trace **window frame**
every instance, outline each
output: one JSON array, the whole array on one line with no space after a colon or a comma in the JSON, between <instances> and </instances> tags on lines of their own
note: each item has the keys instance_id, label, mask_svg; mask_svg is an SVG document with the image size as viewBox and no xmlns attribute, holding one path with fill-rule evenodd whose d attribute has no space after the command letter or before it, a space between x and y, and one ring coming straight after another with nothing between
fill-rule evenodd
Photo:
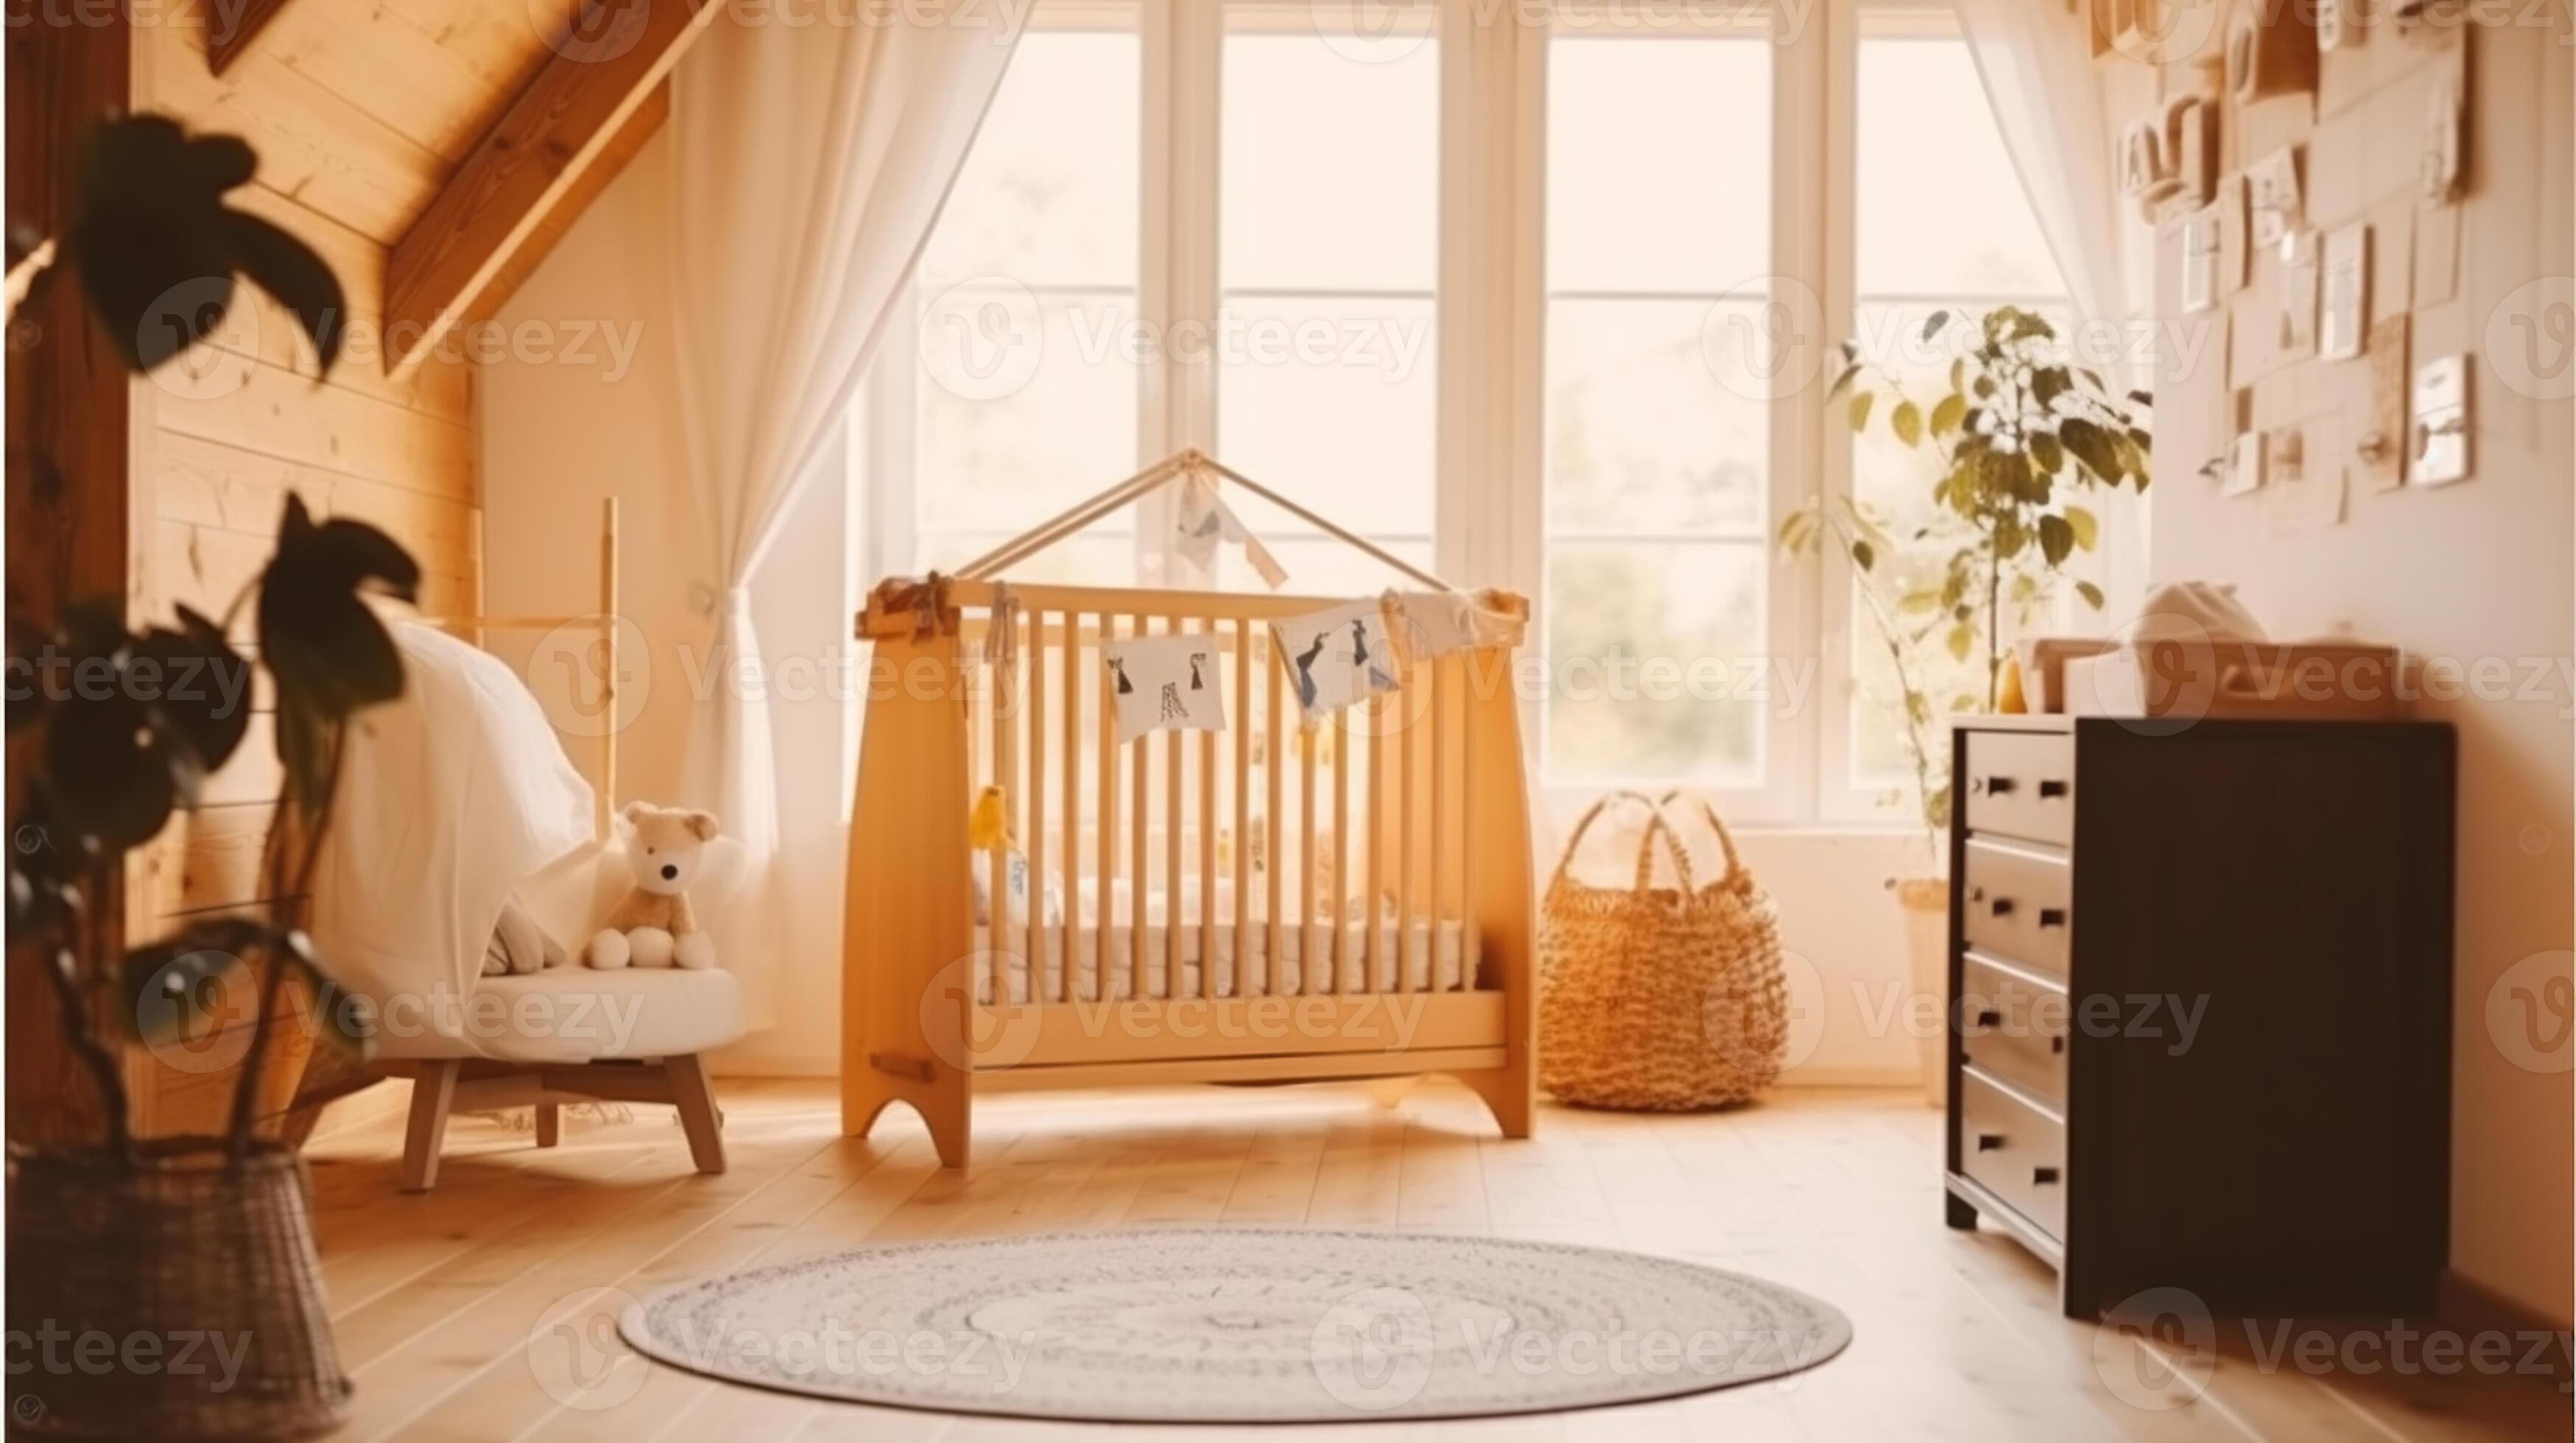
<instances>
[{"instance_id":1,"label":"window frame","mask_svg":"<svg viewBox=\"0 0 2576 1443\"><path fill-rule=\"evenodd\" d=\"M1547 624L1545 470L1547 61L1554 36L1638 24L1635 0L1555 0L1542 27L1486 0L1424 0L1440 44L1432 560L1441 574L1519 590L1533 606L1527 655L1543 655ZM1855 312L1857 49L1864 34L1959 35L1948 0L1826 0L1809 8L1743 0L1732 5L1656 11L1655 36L1683 27L1772 38L1771 253L1773 294L1815 309L1793 313L1808 347L1790 363L1823 371ZM1134 28L1140 48L1138 321L1167 337L1182 323L1214 324L1221 300L1219 133L1224 38L1232 15L1261 25L1310 23L1309 0L1095 0L1045 6L1045 28ZM1852 578L1848 561L1830 553L1812 562L1784 558L1762 539L1771 694L1764 706L1763 776L1752 786L1709 789L1731 821L1757 827L1903 830L1918 826L1913 808L1851 781ZM918 298L908 292L866 386L851 422L853 481L866 503L853 509L855 586L913 569L914 415ZM1847 495L1853 483L1853 448L1846 430L1826 423L1823 373L1770 399L1767 531L1809 498ZM1160 346L1137 368L1137 464L1192 445L1222 456L1215 358ZM1168 497L1141 502L1136 519L1136 585L1199 585L1165 551ZM1620 782L1552 779L1541 773L1542 801L1565 816ZM1537 765L1545 745L1544 698L1523 689L1525 751Z\"/></svg>"}]
</instances>

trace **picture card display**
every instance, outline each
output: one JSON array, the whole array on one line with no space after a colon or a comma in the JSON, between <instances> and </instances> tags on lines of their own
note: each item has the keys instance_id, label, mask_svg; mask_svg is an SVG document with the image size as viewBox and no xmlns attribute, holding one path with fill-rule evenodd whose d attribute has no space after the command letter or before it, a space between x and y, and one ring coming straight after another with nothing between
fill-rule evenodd
<instances>
[{"instance_id":1,"label":"picture card display","mask_svg":"<svg viewBox=\"0 0 2576 1443\"><path fill-rule=\"evenodd\" d=\"M1218 637L1211 633L1186 633L1111 639L1103 647L1119 740L1124 743L1161 730L1222 730L1226 726Z\"/></svg>"},{"instance_id":2,"label":"picture card display","mask_svg":"<svg viewBox=\"0 0 2576 1443\"><path fill-rule=\"evenodd\" d=\"M1274 644L1279 647L1303 720L1309 725L1361 699L1397 689L1399 665L1380 602L1372 599L1357 601L1273 623Z\"/></svg>"}]
</instances>

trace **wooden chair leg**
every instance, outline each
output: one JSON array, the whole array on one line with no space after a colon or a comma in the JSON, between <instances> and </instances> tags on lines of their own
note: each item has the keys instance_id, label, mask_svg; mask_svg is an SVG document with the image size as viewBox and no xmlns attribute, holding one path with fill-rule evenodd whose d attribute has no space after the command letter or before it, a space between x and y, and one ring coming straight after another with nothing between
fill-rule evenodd
<instances>
[{"instance_id":1,"label":"wooden chair leg","mask_svg":"<svg viewBox=\"0 0 2576 1443\"><path fill-rule=\"evenodd\" d=\"M726 1171L721 1132L721 1120L701 1058L694 1054L665 1058L664 1065L695 1164L700 1172L714 1174Z\"/></svg>"},{"instance_id":2,"label":"wooden chair leg","mask_svg":"<svg viewBox=\"0 0 2576 1443\"><path fill-rule=\"evenodd\" d=\"M404 1150L401 1190L407 1193L426 1193L436 1184L445 1129L462 1063L456 1060L423 1062L415 1075Z\"/></svg>"},{"instance_id":3,"label":"wooden chair leg","mask_svg":"<svg viewBox=\"0 0 2576 1443\"><path fill-rule=\"evenodd\" d=\"M536 1145L541 1148L555 1147L559 1141L560 1121L560 1105L553 1103L540 1103L535 1106L534 1128Z\"/></svg>"}]
</instances>

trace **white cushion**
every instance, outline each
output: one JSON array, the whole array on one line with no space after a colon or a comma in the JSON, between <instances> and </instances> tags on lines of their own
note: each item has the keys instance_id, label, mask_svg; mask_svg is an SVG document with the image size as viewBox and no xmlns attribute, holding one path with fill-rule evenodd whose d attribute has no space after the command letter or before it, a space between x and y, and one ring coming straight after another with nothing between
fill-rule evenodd
<instances>
[{"instance_id":1,"label":"white cushion","mask_svg":"<svg viewBox=\"0 0 2576 1443\"><path fill-rule=\"evenodd\" d=\"M483 1058L519 1062L584 1062L601 1059L644 1059L698 1053L739 1041L744 1031L740 987L734 975L720 967L700 970L670 968L598 970L576 965L532 974L486 978L457 1014L422 1025L388 1013L380 1030L377 1055L388 1059Z\"/></svg>"}]
</instances>

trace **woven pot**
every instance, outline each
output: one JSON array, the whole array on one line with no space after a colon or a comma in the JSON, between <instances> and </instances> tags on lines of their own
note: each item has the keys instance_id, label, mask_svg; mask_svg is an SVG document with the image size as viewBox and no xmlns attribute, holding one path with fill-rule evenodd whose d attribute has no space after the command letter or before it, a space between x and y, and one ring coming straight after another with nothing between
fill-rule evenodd
<instances>
[{"instance_id":1,"label":"woven pot","mask_svg":"<svg viewBox=\"0 0 2576 1443\"><path fill-rule=\"evenodd\" d=\"M1698 808L1718 838L1727 873L1704 888L1694 884L1687 855L1662 807L1642 794L1618 793L1595 804L1575 827L1542 904L1539 1080L1542 1087L1564 1101L1608 1108L1678 1112L1743 1104L1769 1089L1778 1076L1787 1038L1786 996L1774 909L1742 864L1726 828L1705 801ZM1594 820L1614 801L1643 811L1647 819L1631 887L1603 888L1577 882L1568 874L1576 848ZM1669 861L1676 886L1657 887L1653 879L1659 850Z\"/></svg>"},{"instance_id":2,"label":"woven pot","mask_svg":"<svg viewBox=\"0 0 2576 1443\"><path fill-rule=\"evenodd\" d=\"M13 1155L8 1166L8 1326L32 1340L27 1371L9 1379L9 1413L17 1428L42 1435L99 1438L283 1439L315 1435L343 1422L352 1388L337 1359L321 1295L303 1168L293 1153L266 1145L233 1167L223 1153L202 1145L147 1153L131 1164L97 1153Z\"/></svg>"}]
</instances>

